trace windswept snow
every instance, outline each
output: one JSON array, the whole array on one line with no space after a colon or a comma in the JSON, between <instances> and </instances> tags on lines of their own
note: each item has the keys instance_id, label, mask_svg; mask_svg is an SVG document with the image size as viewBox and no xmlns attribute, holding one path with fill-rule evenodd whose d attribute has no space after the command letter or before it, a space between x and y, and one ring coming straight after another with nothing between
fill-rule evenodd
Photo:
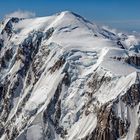
<instances>
[{"instance_id":1,"label":"windswept snow","mask_svg":"<svg viewBox=\"0 0 140 140\"><path fill-rule=\"evenodd\" d=\"M115 106L116 117L125 122L127 118L130 124L127 134L123 137L116 138L123 140L130 140L132 136L134 140L136 130L138 126L139 115L137 115L138 106L139 106L137 99L134 98L139 95L130 95L129 91L132 87L136 88L139 83L139 68L140 64L139 59L139 41L134 35L126 35L104 27L100 27L95 24L90 22L78 15L69 11L65 11L51 16L27 19L21 19L17 22L7 19L0 27L0 52L0 89L4 95L2 94L0 116L4 130L0 136L2 140L6 140L6 136L10 140L40 140L44 139L55 140L77 140L89 138L100 123L99 119L101 108L107 105L113 108ZM136 105L133 109L122 99L125 95L125 100L136 100ZM7 25L8 22L11 26Z\"/></svg>"}]
</instances>

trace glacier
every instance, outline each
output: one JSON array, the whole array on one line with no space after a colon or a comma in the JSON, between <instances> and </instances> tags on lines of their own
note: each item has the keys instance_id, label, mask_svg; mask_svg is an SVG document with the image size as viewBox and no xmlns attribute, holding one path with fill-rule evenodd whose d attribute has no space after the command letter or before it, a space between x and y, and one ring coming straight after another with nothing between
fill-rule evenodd
<instances>
[{"instance_id":1,"label":"glacier","mask_svg":"<svg viewBox=\"0 0 140 140\"><path fill-rule=\"evenodd\" d=\"M99 26L72 12L66 11L51 16L26 19L14 17L5 19L0 25L0 140L140 140L140 51L140 39L136 36L118 32Z\"/></svg>"}]
</instances>

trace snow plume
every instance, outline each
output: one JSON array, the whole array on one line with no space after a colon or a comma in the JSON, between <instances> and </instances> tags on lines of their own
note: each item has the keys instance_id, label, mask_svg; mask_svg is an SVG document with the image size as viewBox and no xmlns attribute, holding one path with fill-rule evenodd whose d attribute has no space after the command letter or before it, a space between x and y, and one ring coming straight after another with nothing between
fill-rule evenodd
<instances>
[{"instance_id":1,"label":"snow plume","mask_svg":"<svg viewBox=\"0 0 140 140\"><path fill-rule=\"evenodd\" d=\"M26 18L35 17L35 13L33 12L27 11L23 11L20 10L16 11L6 15L5 18L17 17L20 18Z\"/></svg>"}]
</instances>

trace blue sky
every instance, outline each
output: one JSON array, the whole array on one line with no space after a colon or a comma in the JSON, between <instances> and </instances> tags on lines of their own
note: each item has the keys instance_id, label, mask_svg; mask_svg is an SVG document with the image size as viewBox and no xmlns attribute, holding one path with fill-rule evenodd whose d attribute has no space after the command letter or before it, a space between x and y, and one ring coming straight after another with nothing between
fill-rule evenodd
<instances>
[{"instance_id":1,"label":"blue sky","mask_svg":"<svg viewBox=\"0 0 140 140\"><path fill-rule=\"evenodd\" d=\"M17 10L21 10L35 12L37 17L38 16L45 16L50 15L54 13L66 10L72 11L77 13L92 21L95 21L99 23L109 25L116 28L129 31L134 30L139 31L140 33L140 0L0 0L0 18L2 19L3 16L7 14L13 12Z\"/></svg>"}]
</instances>

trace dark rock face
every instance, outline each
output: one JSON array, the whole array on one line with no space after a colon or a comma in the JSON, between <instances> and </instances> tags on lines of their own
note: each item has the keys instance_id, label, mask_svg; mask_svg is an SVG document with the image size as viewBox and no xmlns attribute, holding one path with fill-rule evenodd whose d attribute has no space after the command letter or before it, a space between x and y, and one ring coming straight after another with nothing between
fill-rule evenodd
<instances>
[{"instance_id":1,"label":"dark rock face","mask_svg":"<svg viewBox=\"0 0 140 140\"><path fill-rule=\"evenodd\" d=\"M20 131L26 128L28 122L31 118L33 116L37 113L36 109L31 112L29 116L28 114L25 118L21 118L24 120L22 124L18 129L16 125L16 120L22 113L23 109L28 101L31 95L33 89L32 80L34 85L39 79L43 71L39 69L42 65L40 62L38 67L39 58L41 58L41 60L49 55L49 49L45 46L41 46L41 42L45 36L48 40L49 39L54 31L52 27L51 29L47 31L45 35L41 32L34 32L30 34L29 35L19 46L16 46L17 52L15 56L15 52L14 47L10 48L11 49L6 49L3 55L0 54L0 72L2 72L10 67L12 68L17 62L19 62L21 66L19 68L13 75L8 74L5 78L4 76L4 82L0 76L0 105L1 103L0 110L0 121L1 119L0 128L0 137L4 134L6 134L8 140L14 140L19 135ZM19 103L19 105L15 113L11 118L9 121L8 120L11 110L16 106L14 105L15 99L19 99L19 98L24 92L24 86L27 87L31 86L30 87L29 91ZM6 33L10 38L13 33L12 26L13 23L17 23L19 20L15 18L13 18L9 21L8 21L5 27L2 32L2 34ZM4 43L3 40L0 40L0 49L5 46L4 50L6 48ZM3 124L7 121L8 121L7 123L4 127ZM11 81L11 77L12 75L13 79ZM32 79L34 75L35 79ZM60 103L59 101L58 105L58 107Z\"/></svg>"},{"instance_id":2,"label":"dark rock face","mask_svg":"<svg viewBox=\"0 0 140 140\"><path fill-rule=\"evenodd\" d=\"M61 115L61 100L59 98L60 94L62 89L61 90L62 86L62 83L60 83L56 91L53 100L52 98L45 112L44 113L43 117L45 125L47 123L49 123L49 125L53 125L55 129L57 134L61 134L63 130L63 129L60 125L59 127L59 122ZM54 132L51 130L51 127L49 127L46 133L47 133L48 137L49 136L48 138L49 140L49 137L54 137L52 136L55 134L51 134ZM52 131L52 132L49 132L49 130Z\"/></svg>"},{"instance_id":3,"label":"dark rock face","mask_svg":"<svg viewBox=\"0 0 140 140\"><path fill-rule=\"evenodd\" d=\"M0 71L3 67L4 68L8 67L8 64L11 59L12 59L13 55L13 50L12 49L8 49L5 53L5 55L1 58L0 59Z\"/></svg>"},{"instance_id":4,"label":"dark rock face","mask_svg":"<svg viewBox=\"0 0 140 140\"><path fill-rule=\"evenodd\" d=\"M124 62L131 65L139 68L140 66L140 56L138 55L133 55L135 56L121 57L116 57L116 56L112 58L115 60Z\"/></svg>"},{"instance_id":5,"label":"dark rock face","mask_svg":"<svg viewBox=\"0 0 140 140\"><path fill-rule=\"evenodd\" d=\"M97 125L94 131L88 136L81 140L116 140L119 138L125 138L129 130L131 124L132 123L128 121L129 117L127 115L127 118L123 119L118 116L117 117L116 111L117 113L116 107L119 103L120 102L124 102L126 107L130 108L129 107L133 109L136 106L140 103L140 93L139 88L140 90L139 84L135 84L130 87L130 89L120 98L119 98L115 101L111 101L104 105L99 109L98 108L97 115ZM139 140L140 138L140 127L138 126L136 133L135 131L135 136L134 140ZM137 113L139 114L139 110Z\"/></svg>"},{"instance_id":6,"label":"dark rock face","mask_svg":"<svg viewBox=\"0 0 140 140\"><path fill-rule=\"evenodd\" d=\"M4 44L4 40L2 39L0 39L0 52Z\"/></svg>"},{"instance_id":7,"label":"dark rock face","mask_svg":"<svg viewBox=\"0 0 140 140\"><path fill-rule=\"evenodd\" d=\"M118 45L123 49L125 49L123 45L120 40L118 42L117 40L117 45Z\"/></svg>"},{"instance_id":8,"label":"dark rock face","mask_svg":"<svg viewBox=\"0 0 140 140\"><path fill-rule=\"evenodd\" d=\"M31 65L32 65L31 68L32 66L32 70L34 74L35 79L34 84L38 81L40 77L44 70L44 68L42 69L40 69L43 64L42 59L42 58L46 58L46 60L50 53L50 49L49 51L48 46L42 46L42 49L38 51L40 52L35 56L35 57ZM28 75L28 85L30 82L31 72L29 72Z\"/></svg>"},{"instance_id":9,"label":"dark rock face","mask_svg":"<svg viewBox=\"0 0 140 140\"><path fill-rule=\"evenodd\" d=\"M139 125L135 134L135 136L134 140L140 140L140 125Z\"/></svg>"},{"instance_id":10,"label":"dark rock face","mask_svg":"<svg viewBox=\"0 0 140 140\"><path fill-rule=\"evenodd\" d=\"M109 83L111 79L111 77L106 76L106 74L105 72L103 76L102 74L102 76L97 73L94 73L92 77L92 82L91 80L88 84L89 88L93 89L92 90L92 94L93 94L97 91L98 91L100 87L101 87L103 83Z\"/></svg>"},{"instance_id":11,"label":"dark rock face","mask_svg":"<svg viewBox=\"0 0 140 140\"><path fill-rule=\"evenodd\" d=\"M59 84L55 92L54 96L51 100L43 114L43 120L45 124L48 123L48 128L45 133L47 138L50 139L54 136L54 132L52 131L52 127L50 126L53 126L57 134L58 134L63 138L65 139L65 137L67 134L67 130L63 128L64 127L60 125L61 113L61 98L60 98L62 90L62 86L66 85L67 87L67 81L66 77L67 75L66 73L63 79Z\"/></svg>"},{"instance_id":12,"label":"dark rock face","mask_svg":"<svg viewBox=\"0 0 140 140\"><path fill-rule=\"evenodd\" d=\"M34 33L33 36L31 36L27 37L22 44L18 46L18 52L14 57L13 54L13 49L9 49L5 51L5 53L1 59L1 68L0 70L5 69L9 67L9 62L10 62L12 58L15 64L19 60L22 65L22 67L13 75L13 79L11 82L10 76L9 74L3 83L1 83L1 112L0 114L1 122L4 123L8 120L9 114L12 109L15 106L14 101L17 98L22 95L24 84L25 78L27 75L30 67L35 56L38 52L42 37L39 33L37 33L37 37ZM19 131L16 125L11 125L15 123L16 119L22 112L21 112L23 107L26 103L28 100L30 96L30 93L28 93L23 100L23 101L20 105L19 103L19 108L17 108L17 112L11 119L7 124L2 132L3 133L7 134L8 139L11 140L15 139L19 134ZM22 129L26 127L27 123L27 122L31 117L30 115L22 125L20 129L22 130ZM34 35L36 36L35 43L32 39ZM9 30L8 33L10 33Z\"/></svg>"},{"instance_id":13,"label":"dark rock face","mask_svg":"<svg viewBox=\"0 0 140 140\"><path fill-rule=\"evenodd\" d=\"M53 29L55 28L52 28L48 29L45 35L45 39L47 39L48 40L52 35L55 30Z\"/></svg>"},{"instance_id":14,"label":"dark rock face","mask_svg":"<svg viewBox=\"0 0 140 140\"><path fill-rule=\"evenodd\" d=\"M13 23L18 23L20 19L18 18L11 18L6 24L4 29L3 29L1 34L4 35L2 34L7 33L7 34L10 38L13 32Z\"/></svg>"},{"instance_id":15,"label":"dark rock face","mask_svg":"<svg viewBox=\"0 0 140 140\"><path fill-rule=\"evenodd\" d=\"M54 64L55 65L50 68L50 73L54 73L57 69L58 71L60 67L62 67L65 62L65 59L63 58L61 58Z\"/></svg>"},{"instance_id":16,"label":"dark rock face","mask_svg":"<svg viewBox=\"0 0 140 140\"><path fill-rule=\"evenodd\" d=\"M96 128L95 129L92 133L92 134L88 136L83 140L118 140L116 139L121 138L125 137L128 131L130 123L126 120L125 121L118 117L116 115L113 109L113 106L110 106L109 103L104 105L99 109L99 110L97 114L97 119L98 119Z\"/></svg>"},{"instance_id":17,"label":"dark rock face","mask_svg":"<svg viewBox=\"0 0 140 140\"><path fill-rule=\"evenodd\" d=\"M129 64L136 65L134 66L140 67L140 57L136 55L134 56L129 56L125 61Z\"/></svg>"},{"instance_id":18,"label":"dark rock face","mask_svg":"<svg viewBox=\"0 0 140 140\"><path fill-rule=\"evenodd\" d=\"M127 105L133 108L134 107L139 104L140 100L140 85L139 84L135 84L131 86L131 87L124 96L122 96L121 100Z\"/></svg>"}]
</instances>

